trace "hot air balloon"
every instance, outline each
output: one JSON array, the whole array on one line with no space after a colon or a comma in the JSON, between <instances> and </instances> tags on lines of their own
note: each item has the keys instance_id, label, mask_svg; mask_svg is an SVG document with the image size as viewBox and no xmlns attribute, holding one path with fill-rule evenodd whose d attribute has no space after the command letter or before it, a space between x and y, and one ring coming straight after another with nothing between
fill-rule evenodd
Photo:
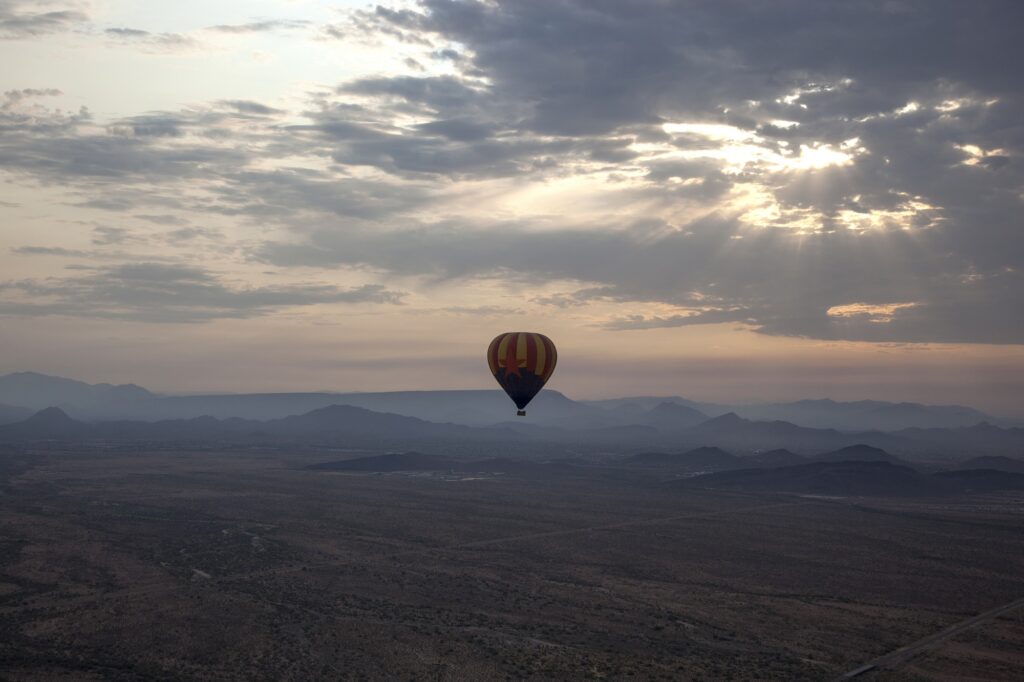
<instances>
[{"instance_id":1,"label":"hot air balloon","mask_svg":"<svg viewBox=\"0 0 1024 682\"><path fill-rule=\"evenodd\" d=\"M499 335L491 342L487 352L488 365L493 376L517 406L517 416L525 416L525 407L542 388L553 372L557 361L557 353L553 342L547 337L539 333L521 332L507 332Z\"/></svg>"}]
</instances>

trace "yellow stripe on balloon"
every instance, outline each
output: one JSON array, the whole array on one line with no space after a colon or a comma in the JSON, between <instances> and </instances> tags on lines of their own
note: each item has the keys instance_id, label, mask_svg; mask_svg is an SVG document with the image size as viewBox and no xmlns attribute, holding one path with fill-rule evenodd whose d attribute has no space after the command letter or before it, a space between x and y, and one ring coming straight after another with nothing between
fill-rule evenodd
<instances>
[{"instance_id":1,"label":"yellow stripe on balloon","mask_svg":"<svg viewBox=\"0 0 1024 682\"><path fill-rule=\"evenodd\" d=\"M489 345L487 353L487 359L490 370L492 374L496 373L499 370L495 351L500 339L496 337Z\"/></svg>"},{"instance_id":2,"label":"yellow stripe on balloon","mask_svg":"<svg viewBox=\"0 0 1024 682\"><path fill-rule=\"evenodd\" d=\"M507 355L508 345L510 338L510 334L504 334L501 338L498 348L498 362L499 366L504 366Z\"/></svg>"}]
</instances>

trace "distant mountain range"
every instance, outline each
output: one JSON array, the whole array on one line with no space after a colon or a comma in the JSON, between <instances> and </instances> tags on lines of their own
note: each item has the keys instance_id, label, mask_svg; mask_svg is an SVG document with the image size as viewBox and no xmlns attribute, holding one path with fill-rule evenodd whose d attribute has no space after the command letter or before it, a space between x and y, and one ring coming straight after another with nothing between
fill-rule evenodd
<instances>
[{"instance_id":1,"label":"distant mountain range","mask_svg":"<svg viewBox=\"0 0 1024 682\"><path fill-rule=\"evenodd\" d=\"M145 389L135 385L88 384L84 382L32 372L21 372L0 376L0 404L36 410L53 406L98 411L108 410L115 413L117 409L128 409L131 405L151 400L157 397Z\"/></svg>"},{"instance_id":2,"label":"distant mountain range","mask_svg":"<svg viewBox=\"0 0 1024 682\"><path fill-rule=\"evenodd\" d=\"M651 468L668 469L685 472L716 471L745 468L742 459L717 447L704 446L677 454L652 452L639 454L626 458L625 463L629 465Z\"/></svg>"},{"instance_id":3,"label":"distant mountain range","mask_svg":"<svg viewBox=\"0 0 1024 682\"><path fill-rule=\"evenodd\" d=\"M116 420L89 422L74 419L58 407L47 408L22 421L0 426L0 442L32 440L125 440L171 442L228 441L239 443L284 442L346 442L359 447L384 443L420 447L423 441L443 441L449 449L458 443L487 443L494 453L571 451L584 446L590 454L622 452L646 447L660 450L636 457L654 466L659 460L678 463L678 457L664 452L710 453L719 448L772 465L799 462L798 457L836 451L835 459L850 459L896 461L889 451L909 460L953 461L979 456L1015 457L1024 451L1024 429L1001 429L994 427L946 430L946 439L931 429L922 441L910 434L871 432L852 434L831 430L806 428L783 422L754 422L731 414L709 419L690 427L662 431L648 425L570 429L509 422L481 428L451 423L438 423L398 414L377 412L347 405L332 405L302 414L267 420L203 417L154 421Z\"/></svg>"},{"instance_id":4,"label":"distant mountain range","mask_svg":"<svg viewBox=\"0 0 1024 682\"><path fill-rule=\"evenodd\" d=\"M82 420L131 420L152 421L210 416L220 419L233 418L267 420L306 413L319 408L342 404L379 412L398 414L440 423L448 422L471 426L489 426L513 418L516 410L501 390L411 391L371 393L333 393L327 392L160 396L134 385L87 384L82 382L30 372L0 376L0 404L15 410L19 408L35 411L47 407L59 407L73 417ZM569 399L557 391L545 390L531 403L525 423L555 425L571 428L587 428L619 424L601 410ZM15 421L26 416L13 413L11 419L0 409L0 423Z\"/></svg>"},{"instance_id":5,"label":"distant mountain range","mask_svg":"<svg viewBox=\"0 0 1024 682\"><path fill-rule=\"evenodd\" d=\"M985 469L1024 474L1024 460L1014 459L1008 457L996 456L983 456L966 460L959 463L955 468L959 470Z\"/></svg>"},{"instance_id":6,"label":"distant mountain range","mask_svg":"<svg viewBox=\"0 0 1024 682\"><path fill-rule=\"evenodd\" d=\"M117 421L86 422L73 419L58 407L47 408L18 423L0 426L0 441L23 440L132 440L186 442L226 440L255 443L270 441L303 442L325 440L333 442L346 439L363 444L370 442L414 440L492 440L514 438L515 434L503 429L481 429L453 424L439 424L401 415L381 413L345 405L334 405L294 416L262 421L231 418L222 420L211 417L150 422L121 420Z\"/></svg>"},{"instance_id":7,"label":"distant mountain range","mask_svg":"<svg viewBox=\"0 0 1024 682\"><path fill-rule=\"evenodd\" d=\"M640 398L588 402L574 401L555 391L543 391L530 406L528 418L511 418L511 402L499 391L438 391L340 394L322 393L192 396L157 396L137 386L95 385L32 373L0 376L0 425L0 440L62 438L182 440L223 439L256 441L260 438L303 440L329 437L337 442L344 434L364 440L403 441L416 448L415 439L502 443L562 444L564 450L583 445L591 452L656 451L683 452L707 446L746 456L778 451L773 457L792 458L866 445L909 460L927 458L952 461L981 456L1019 457L1024 454L1024 430L981 422L966 426L851 431L803 426L786 420L753 420L732 412L710 416L682 399ZM928 406L870 402L803 401L791 404L839 411L886 412L908 416L930 414ZM45 411L33 417L33 408L47 402L60 407L60 415ZM941 416L954 408L936 407Z\"/></svg>"},{"instance_id":8,"label":"distant mountain range","mask_svg":"<svg viewBox=\"0 0 1024 682\"><path fill-rule=\"evenodd\" d=\"M834 451L818 455L813 459L823 462L857 461L862 462L886 462L892 464L904 464L899 459L880 448L862 444L858 444L841 448Z\"/></svg>"},{"instance_id":9,"label":"distant mountain range","mask_svg":"<svg viewBox=\"0 0 1024 682\"><path fill-rule=\"evenodd\" d=\"M573 473L663 481L689 476L686 486L823 495L926 495L1024 488L1024 459L991 455L969 457L965 454L941 473L926 473L938 467L903 459L873 444L842 442L854 436L830 430L806 429L782 422L755 422L727 414L672 433L670 440L680 443L703 442L703 446L622 456L607 440L609 433L624 437L617 450L629 449L638 435L660 434L651 427L564 430L529 425L478 427L428 421L402 415L377 412L346 405L334 405L302 414L267 420L203 417L152 422L120 420L89 423L74 419L58 407L48 407L19 422L0 426L0 444L17 447L19 443L96 444L106 448L115 443L212 447L266 445L361 448L371 450L422 447L444 455L409 452L314 465L315 469L342 471L481 471L551 476ZM753 437L790 439L803 445L839 442L839 447L814 451L805 456L790 449L747 449ZM1018 446L1024 443L1023 429L999 429L1005 439L1015 434ZM568 458L583 442L588 444L585 457ZM973 432L989 434L994 427L973 430L949 429L950 433ZM740 442L744 447L732 450L725 442ZM890 440L898 436L879 434Z\"/></svg>"},{"instance_id":10,"label":"distant mountain range","mask_svg":"<svg viewBox=\"0 0 1024 682\"><path fill-rule=\"evenodd\" d=\"M87 420L129 419L151 421L209 416L220 418L271 419L294 415L335 404L345 404L370 410L416 417L428 421L486 427L507 420L514 413L506 396L499 390L412 391L365 393L334 393L330 392L160 396L136 385L91 384L29 371L0 376L0 424L25 418L12 410L58 406L75 418ZM593 401L575 401L551 389L543 391L529 407L524 423L572 429L636 425L650 426L661 431L675 431L692 427L709 418L732 414L753 421L781 421L805 427L849 432L970 427L982 422L999 423L996 419L969 407L871 401L841 402L826 399L755 405L728 405L690 401L680 397L632 397Z\"/></svg>"},{"instance_id":11,"label":"distant mountain range","mask_svg":"<svg viewBox=\"0 0 1024 682\"><path fill-rule=\"evenodd\" d=\"M873 400L842 402L825 399L763 404L735 404L731 405L691 401L677 396L665 397L651 397L647 396L582 402L588 405L629 414L639 414L666 403L688 408L711 417L732 413L747 419L761 421L785 421L812 428L833 429L844 431L892 431L908 428L943 428L973 425L981 421L997 422L994 418L973 408L956 405L925 405L907 402L897 403Z\"/></svg>"}]
</instances>

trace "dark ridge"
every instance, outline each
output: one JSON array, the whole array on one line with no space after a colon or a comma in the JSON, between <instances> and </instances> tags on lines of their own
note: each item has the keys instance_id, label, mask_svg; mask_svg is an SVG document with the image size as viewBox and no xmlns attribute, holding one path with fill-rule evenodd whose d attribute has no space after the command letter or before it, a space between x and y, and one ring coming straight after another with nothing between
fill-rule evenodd
<instances>
[{"instance_id":1,"label":"dark ridge","mask_svg":"<svg viewBox=\"0 0 1024 682\"><path fill-rule=\"evenodd\" d=\"M0 427L0 433L19 439L47 439L78 438L88 436L92 430L91 425L73 419L61 409L56 407L48 407L37 412L23 421L18 422Z\"/></svg>"},{"instance_id":2,"label":"dark ridge","mask_svg":"<svg viewBox=\"0 0 1024 682\"><path fill-rule=\"evenodd\" d=\"M676 483L688 487L738 490L754 492L776 492L836 496L908 496L928 494L931 490L926 477L910 468L898 466L882 461L840 461L836 462L817 462L795 466L770 469L750 469L708 474Z\"/></svg>"},{"instance_id":3,"label":"dark ridge","mask_svg":"<svg viewBox=\"0 0 1024 682\"><path fill-rule=\"evenodd\" d=\"M75 426L83 423L73 419L65 412L61 409L57 407L49 407L40 410L22 422L22 424L49 428Z\"/></svg>"},{"instance_id":4,"label":"dark ridge","mask_svg":"<svg viewBox=\"0 0 1024 682\"><path fill-rule=\"evenodd\" d=\"M460 464L456 467L459 471L468 472L510 473L519 474L552 474L565 473L577 470L577 467L565 462L543 461L537 461L508 458L494 458Z\"/></svg>"},{"instance_id":5,"label":"dark ridge","mask_svg":"<svg viewBox=\"0 0 1024 682\"><path fill-rule=\"evenodd\" d=\"M1007 490L1024 490L1024 473L1015 473L990 469L971 469L936 473L929 477L935 482L940 490L951 493L965 493L988 492Z\"/></svg>"},{"instance_id":6,"label":"dark ridge","mask_svg":"<svg viewBox=\"0 0 1024 682\"><path fill-rule=\"evenodd\" d=\"M1024 460L1014 459L1009 457L999 456L981 456L966 460L958 464L954 469L958 471L965 470L987 469L1005 472L1020 473L1024 474Z\"/></svg>"},{"instance_id":7,"label":"dark ridge","mask_svg":"<svg viewBox=\"0 0 1024 682\"><path fill-rule=\"evenodd\" d=\"M888 462L894 464L900 463L899 459L880 448L862 444L856 444L818 455L812 459L822 462L856 461L863 462Z\"/></svg>"},{"instance_id":8,"label":"dark ridge","mask_svg":"<svg viewBox=\"0 0 1024 682\"><path fill-rule=\"evenodd\" d=\"M734 412L727 413L707 420L698 425L702 428L706 427L710 429L727 428L732 428L748 424L751 422L742 418Z\"/></svg>"},{"instance_id":9,"label":"dark ridge","mask_svg":"<svg viewBox=\"0 0 1024 682\"><path fill-rule=\"evenodd\" d=\"M831 496L869 496L892 497L930 496L1011 490L1024 490L1024 474L987 470L964 470L925 475L910 468L882 461L839 461L835 462L817 462L797 466L772 469L750 469L709 474L673 483L678 486L756 492L768 492Z\"/></svg>"},{"instance_id":10,"label":"dark ridge","mask_svg":"<svg viewBox=\"0 0 1024 682\"><path fill-rule=\"evenodd\" d=\"M444 471L472 473L557 474L578 470L575 466L561 462L544 462L507 458L495 458L471 461L461 461L442 456L425 454L416 452L395 453L314 464L305 468L310 470L331 471L376 472L415 471L431 472Z\"/></svg>"},{"instance_id":11,"label":"dark ridge","mask_svg":"<svg viewBox=\"0 0 1024 682\"><path fill-rule=\"evenodd\" d=\"M759 453L746 457L741 460L744 467L771 468L776 468L804 464L808 462L807 458L782 448Z\"/></svg>"},{"instance_id":12,"label":"dark ridge","mask_svg":"<svg viewBox=\"0 0 1024 682\"><path fill-rule=\"evenodd\" d=\"M670 468L682 471L718 471L742 468L743 460L716 447L699 447L680 454L660 453L641 453L627 458L623 461L627 464L649 467L659 467Z\"/></svg>"},{"instance_id":13,"label":"dark ridge","mask_svg":"<svg viewBox=\"0 0 1024 682\"><path fill-rule=\"evenodd\" d=\"M405 453L390 453L382 455L321 463L309 465L305 469L325 471L389 472L400 471L445 471L453 469L461 463L446 457L415 452Z\"/></svg>"}]
</instances>

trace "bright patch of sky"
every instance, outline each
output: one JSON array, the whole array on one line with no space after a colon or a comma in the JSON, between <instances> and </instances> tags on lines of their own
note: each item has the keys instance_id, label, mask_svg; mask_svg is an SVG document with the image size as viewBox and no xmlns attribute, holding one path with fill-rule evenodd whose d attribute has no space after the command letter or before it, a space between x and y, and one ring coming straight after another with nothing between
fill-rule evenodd
<instances>
[{"instance_id":1,"label":"bright patch of sky","mask_svg":"<svg viewBox=\"0 0 1024 682\"><path fill-rule=\"evenodd\" d=\"M386 39L373 46L359 41L358 31L340 39L322 33L324 25L343 24L351 11L369 6L361 0L334 2L256 0L242 3L219 0L184 0L162 3L145 3L109 0L92 4L91 22L72 33L51 37L44 41L26 40L0 41L0 62L17 67L0 70L0 91L33 87L41 83L61 90L60 105L72 109L86 105L100 120L157 110L170 110L220 99L252 99L280 106L301 106L308 92L364 75L408 70L402 50ZM104 32L110 29L126 29L178 36L190 43L151 46L144 40L120 40ZM239 33L211 29L215 27L238 27ZM266 23L268 28L247 31L243 28Z\"/></svg>"}]
</instances>

